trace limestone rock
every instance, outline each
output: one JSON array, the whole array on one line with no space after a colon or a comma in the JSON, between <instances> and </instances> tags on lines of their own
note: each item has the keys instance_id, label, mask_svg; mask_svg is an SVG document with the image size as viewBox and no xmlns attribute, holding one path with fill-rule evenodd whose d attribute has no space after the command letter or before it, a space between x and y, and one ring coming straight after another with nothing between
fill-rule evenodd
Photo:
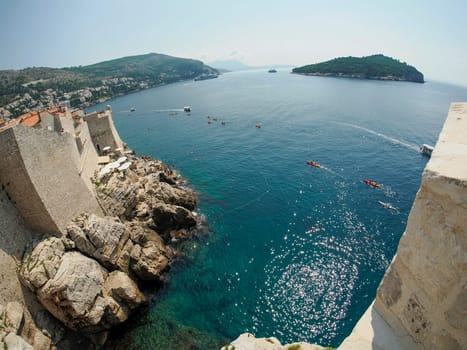
<instances>
[{"instance_id":1,"label":"limestone rock","mask_svg":"<svg viewBox=\"0 0 467 350\"><path fill-rule=\"evenodd\" d=\"M25 341L24 339L17 335L13 333L9 333L1 340L0 341L0 345L4 345L3 346L4 349L13 350L34 350L32 346Z\"/></svg>"},{"instance_id":2,"label":"limestone rock","mask_svg":"<svg viewBox=\"0 0 467 350\"><path fill-rule=\"evenodd\" d=\"M99 299L107 272L94 260L86 257L77 252L68 252L64 254L57 272L53 279L48 280L46 284L38 291L38 298L45 307L50 312L67 326L72 329L78 329L86 326L98 324L104 312L104 305L101 304Z\"/></svg>"},{"instance_id":3,"label":"limestone rock","mask_svg":"<svg viewBox=\"0 0 467 350\"><path fill-rule=\"evenodd\" d=\"M99 202L104 208L107 215L116 216L121 218L130 216L137 203L137 197L136 195L138 188L129 178L121 177L116 174L111 175L105 183L97 188L97 198Z\"/></svg>"},{"instance_id":4,"label":"limestone rock","mask_svg":"<svg viewBox=\"0 0 467 350\"><path fill-rule=\"evenodd\" d=\"M67 234L75 243L77 249L86 254L95 258L106 267L116 267L123 248L128 238L128 235L123 224L110 217L101 218L93 214L91 215L84 214L78 219L67 227Z\"/></svg>"},{"instance_id":5,"label":"limestone rock","mask_svg":"<svg viewBox=\"0 0 467 350\"><path fill-rule=\"evenodd\" d=\"M187 189L183 189L172 186L164 181L159 183L155 184L153 188L154 192L154 197L167 204L171 204L183 207L190 210L194 209L196 205L196 199L193 191Z\"/></svg>"},{"instance_id":6,"label":"limestone rock","mask_svg":"<svg viewBox=\"0 0 467 350\"><path fill-rule=\"evenodd\" d=\"M189 229L193 227L197 224L196 220L191 211L179 206L171 205L160 202L153 206L152 218L159 232L163 234L173 230L185 229Z\"/></svg>"},{"instance_id":7,"label":"limestone rock","mask_svg":"<svg viewBox=\"0 0 467 350\"><path fill-rule=\"evenodd\" d=\"M163 239L156 233L140 224L132 223L127 224L132 242L134 243L130 253L130 267L140 279L148 281L151 280L159 279L162 273L167 269L169 261L173 254L171 252L165 245Z\"/></svg>"},{"instance_id":8,"label":"limestone rock","mask_svg":"<svg viewBox=\"0 0 467 350\"><path fill-rule=\"evenodd\" d=\"M39 289L34 289L41 304L54 316L70 329L77 330L82 330L93 333L105 330L127 319L130 311L145 302L145 298L136 285L126 274L120 271L115 271L109 274L97 261L75 251L69 251L64 253L58 261L56 270ZM36 278L33 270L21 278L31 287ZM49 247L45 244L39 244L30 256L42 256L43 246ZM42 276L44 271L40 270L37 272Z\"/></svg>"},{"instance_id":9,"label":"limestone rock","mask_svg":"<svg viewBox=\"0 0 467 350\"><path fill-rule=\"evenodd\" d=\"M122 306L126 307L130 309L134 309L146 301L145 297L138 288L134 281L124 273L120 271L115 271L110 273L104 284L104 294L111 296L115 300Z\"/></svg>"},{"instance_id":10,"label":"limestone rock","mask_svg":"<svg viewBox=\"0 0 467 350\"><path fill-rule=\"evenodd\" d=\"M2 319L3 323L2 327L4 331L9 332L17 333L21 325L23 318L23 308L21 304L17 302L10 302L5 307Z\"/></svg>"},{"instance_id":11,"label":"limestone rock","mask_svg":"<svg viewBox=\"0 0 467 350\"><path fill-rule=\"evenodd\" d=\"M253 334L247 333L243 333L234 341L229 345L225 346L220 350L278 350L282 350L283 348L280 342L275 338L256 338Z\"/></svg>"},{"instance_id":12,"label":"limestone rock","mask_svg":"<svg viewBox=\"0 0 467 350\"><path fill-rule=\"evenodd\" d=\"M65 252L65 246L62 240L56 237L49 237L39 243L36 247L21 263L19 272L22 284L24 284L33 291L43 286L47 281L55 276L62 257Z\"/></svg>"},{"instance_id":13,"label":"limestone rock","mask_svg":"<svg viewBox=\"0 0 467 350\"><path fill-rule=\"evenodd\" d=\"M24 306L18 302L10 302L4 307L0 304L0 348L10 349L42 349L47 350L51 349L51 339L45 335L36 327L29 314L25 312Z\"/></svg>"},{"instance_id":14,"label":"limestone rock","mask_svg":"<svg viewBox=\"0 0 467 350\"><path fill-rule=\"evenodd\" d=\"M136 218L139 220L145 220L150 217L154 206L160 203L184 208L192 212L196 205L196 197L194 191L182 186L179 175L161 162L152 160L149 158L141 158L131 157L132 167L124 174L115 172L100 180L99 185L96 190L99 202L109 216L117 216L122 219L131 220Z\"/></svg>"},{"instance_id":15,"label":"limestone rock","mask_svg":"<svg viewBox=\"0 0 467 350\"><path fill-rule=\"evenodd\" d=\"M253 334L249 333L243 333L234 341L232 343L221 348L221 350L290 350L325 350L325 348L318 345L311 344L302 342L295 343L282 346L280 342L277 338L273 337L267 338L256 338Z\"/></svg>"}]
</instances>

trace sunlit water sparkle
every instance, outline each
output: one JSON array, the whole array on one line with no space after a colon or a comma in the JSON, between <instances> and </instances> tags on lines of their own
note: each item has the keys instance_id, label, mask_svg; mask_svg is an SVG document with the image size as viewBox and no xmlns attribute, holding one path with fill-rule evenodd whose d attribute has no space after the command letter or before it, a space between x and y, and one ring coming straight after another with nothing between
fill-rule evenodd
<instances>
[{"instance_id":1,"label":"sunlit water sparkle","mask_svg":"<svg viewBox=\"0 0 467 350\"><path fill-rule=\"evenodd\" d=\"M249 330L259 336L275 336L285 343L298 340L337 346L348 334L375 296L376 289L396 249L427 160L418 153L418 145L435 143L451 101L466 100L467 89L438 83L416 84L297 76L281 70L275 75L261 71L230 73L213 80L180 83L143 91L110 101L116 126L123 139L140 155L151 155L170 164L182 173L199 194L199 212L207 218L210 235L190 244L186 259L172 265L170 282L156 297L148 313L133 321L117 339L128 348L141 349L215 349L221 343ZM382 189L370 188L361 181L364 177L383 183ZM390 202L397 210L389 210L379 205L377 201ZM306 160L317 161L323 168L308 167ZM193 108L189 115L180 110L186 104ZM207 116L218 118L209 125ZM195 346L189 339L197 338Z\"/></svg>"}]
</instances>

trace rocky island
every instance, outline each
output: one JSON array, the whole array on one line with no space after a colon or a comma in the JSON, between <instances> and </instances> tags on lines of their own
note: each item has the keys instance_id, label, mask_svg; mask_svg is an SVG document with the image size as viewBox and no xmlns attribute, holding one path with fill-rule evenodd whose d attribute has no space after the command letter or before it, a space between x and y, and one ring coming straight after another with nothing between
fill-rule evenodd
<instances>
[{"instance_id":1,"label":"rocky island","mask_svg":"<svg viewBox=\"0 0 467 350\"><path fill-rule=\"evenodd\" d=\"M319 63L307 65L295 68L291 72L298 74L314 76L354 78L362 79L381 80L406 81L411 82L424 83L424 75L412 66L381 54L363 57L342 57Z\"/></svg>"}]
</instances>

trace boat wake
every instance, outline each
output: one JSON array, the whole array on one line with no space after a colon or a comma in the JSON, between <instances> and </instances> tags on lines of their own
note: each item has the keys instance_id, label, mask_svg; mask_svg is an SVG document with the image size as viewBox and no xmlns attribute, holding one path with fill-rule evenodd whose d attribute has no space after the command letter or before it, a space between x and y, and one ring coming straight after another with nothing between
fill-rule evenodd
<instances>
[{"instance_id":1,"label":"boat wake","mask_svg":"<svg viewBox=\"0 0 467 350\"><path fill-rule=\"evenodd\" d=\"M325 166L322 166L321 164L321 169L322 169L334 175L343 179L347 179L344 176L338 173L334 170Z\"/></svg>"},{"instance_id":2,"label":"boat wake","mask_svg":"<svg viewBox=\"0 0 467 350\"><path fill-rule=\"evenodd\" d=\"M184 112L184 109L182 108L178 108L174 109L162 109L152 110L152 112L157 113L162 113L179 112Z\"/></svg>"},{"instance_id":3,"label":"boat wake","mask_svg":"<svg viewBox=\"0 0 467 350\"><path fill-rule=\"evenodd\" d=\"M419 152L419 148L418 146L392 137L364 127L357 125L349 123L339 122L334 122L341 125L343 125L348 126L353 128L361 130L379 137L391 142L392 143L400 145L414 151Z\"/></svg>"}]
</instances>

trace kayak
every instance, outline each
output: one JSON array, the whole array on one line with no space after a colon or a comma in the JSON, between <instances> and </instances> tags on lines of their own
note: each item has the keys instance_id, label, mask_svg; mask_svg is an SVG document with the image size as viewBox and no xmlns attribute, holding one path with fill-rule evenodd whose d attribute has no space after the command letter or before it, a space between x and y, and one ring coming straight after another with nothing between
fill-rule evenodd
<instances>
[{"instance_id":1,"label":"kayak","mask_svg":"<svg viewBox=\"0 0 467 350\"><path fill-rule=\"evenodd\" d=\"M317 163L313 161L309 160L311 161L307 161L306 163L311 166L318 168L322 167Z\"/></svg>"},{"instance_id":2,"label":"kayak","mask_svg":"<svg viewBox=\"0 0 467 350\"><path fill-rule=\"evenodd\" d=\"M380 188L381 186L380 184L374 181L368 179L364 179L363 182L368 185L376 188Z\"/></svg>"}]
</instances>

